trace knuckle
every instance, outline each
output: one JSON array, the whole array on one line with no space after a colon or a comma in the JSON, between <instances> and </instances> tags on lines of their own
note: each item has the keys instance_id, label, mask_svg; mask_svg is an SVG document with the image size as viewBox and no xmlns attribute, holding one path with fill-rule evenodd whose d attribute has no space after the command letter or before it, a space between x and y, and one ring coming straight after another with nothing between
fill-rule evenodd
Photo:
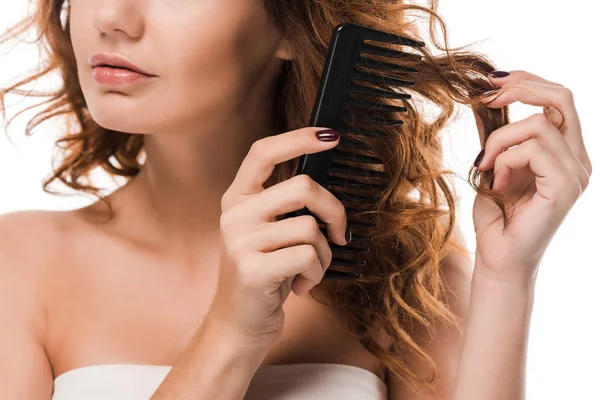
<instances>
[{"instance_id":1,"label":"knuckle","mask_svg":"<svg viewBox=\"0 0 600 400\"><path fill-rule=\"evenodd\" d=\"M338 214L343 218L346 220L347 220L347 213L345 205L340 201L338 199Z\"/></svg>"},{"instance_id":2,"label":"knuckle","mask_svg":"<svg viewBox=\"0 0 600 400\"><path fill-rule=\"evenodd\" d=\"M267 157L269 145L268 140L267 142L268 137L256 141L252 144L249 151L250 156L259 160L267 160Z\"/></svg>"},{"instance_id":3,"label":"knuckle","mask_svg":"<svg viewBox=\"0 0 600 400\"><path fill-rule=\"evenodd\" d=\"M229 192L225 192L223 196L222 195L220 204L221 208L222 213L223 212L228 209L231 202L230 197L231 195L227 193Z\"/></svg>"},{"instance_id":4,"label":"knuckle","mask_svg":"<svg viewBox=\"0 0 600 400\"><path fill-rule=\"evenodd\" d=\"M259 277L262 275L258 273L262 268L262 263L259 257L250 255L246 255L246 256L238 260L236 264L238 269L238 278L241 284L246 287L260 287L260 281Z\"/></svg>"},{"instance_id":5,"label":"knuckle","mask_svg":"<svg viewBox=\"0 0 600 400\"><path fill-rule=\"evenodd\" d=\"M582 193L586 190L590 183L591 171L584 166L579 160L575 159L573 161L574 169L573 167L574 174L577 178L581 185Z\"/></svg>"},{"instance_id":6,"label":"knuckle","mask_svg":"<svg viewBox=\"0 0 600 400\"><path fill-rule=\"evenodd\" d=\"M228 209L221 214L220 219L220 227L223 232L228 232L233 225L237 222L237 218L235 214L232 209Z\"/></svg>"},{"instance_id":7,"label":"knuckle","mask_svg":"<svg viewBox=\"0 0 600 400\"><path fill-rule=\"evenodd\" d=\"M225 243L228 253L235 258L244 259L242 255L244 253L246 240L244 236L236 238L232 238Z\"/></svg>"},{"instance_id":8,"label":"knuckle","mask_svg":"<svg viewBox=\"0 0 600 400\"><path fill-rule=\"evenodd\" d=\"M586 190L588 187L590 182L590 178L587 172L585 172L582 174L582 178L580 179L581 185L581 190L582 192Z\"/></svg>"},{"instance_id":9,"label":"knuckle","mask_svg":"<svg viewBox=\"0 0 600 400\"><path fill-rule=\"evenodd\" d=\"M574 95L571 89L568 88L563 86L559 88L561 97L566 103L570 103L569 104L574 102Z\"/></svg>"},{"instance_id":10,"label":"knuckle","mask_svg":"<svg viewBox=\"0 0 600 400\"><path fill-rule=\"evenodd\" d=\"M581 196L582 192L582 185L577 178L573 176L567 175L564 186L566 188L565 193L566 191L566 196L569 200L573 202L577 200Z\"/></svg>"},{"instance_id":11,"label":"knuckle","mask_svg":"<svg viewBox=\"0 0 600 400\"><path fill-rule=\"evenodd\" d=\"M308 236L312 238L317 236L320 232L320 229L318 223L314 217L309 215L307 216L303 216L301 217L301 221L303 225L302 231L307 233Z\"/></svg>"},{"instance_id":12,"label":"knuckle","mask_svg":"<svg viewBox=\"0 0 600 400\"><path fill-rule=\"evenodd\" d=\"M561 175L556 179L557 183L556 187L559 188L557 191L556 197L565 201L569 203L575 202L582 194L582 184L575 174L572 173L565 169Z\"/></svg>"},{"instance_id":13,"label":"knuckle","mask_svg":"<svg viewBox=\"0 0 600 400\"><path fill-rule=\"evenodd\" d=\"M297 189L298 193L308 194L309 195L313 195L317 190L317 183L309 176L305 174L302 174L295 177L295 181L294 184L297 185Z\"/></svg>"},{"instance_id":14,"label":"knuckle","mask_svg":"<svg viewBox=\"0 0 600 400\"><path fill-rule=\"evenodd\" d=\"M311 245L305 245L307 246L302 246L304 247L301 252L301 257L303 261L303 263L311 265L318 263L319 259L318 258L318 254L315 248Z\"/></svg>"},{"instance_id":15,"label":"knuckle","mask_svg":"<svg viewBox=\"0 0 600 400\"><path fill-rule=\"evenodd\" d=\"M529 140L528 139L527 144L529 145L531 153L539 152L543 152L547 151L546 147L542 144L541 140L537 138L533 138Z\"/></svg>"},{"instance_id":16,"label":"knuckle","mask_svg":"<svg viewBox=\"0 0 600 400\"><path fill-rule=\"evenodd\" d=\"M494 170L498 171L501 167L501 166L505 164L505 157L508 155L507 151L502 152L496 156L495 160L494 161Z\"/></svg>"},{"instance_id":17,"label":"knuckle","mask_svg":"<svg viewBox=\"0 0 600 400\"><path fill-rule=\"evenodd\" d=\"M542 131L548 128L551 124L546 115L542 113L535 113L531 118L532 122L537 131Z\"/></svg>"},{"instance_id":18,"label":"knuckle","mask_svg":"<svg viewBox=\"0 0 600 400\"><path fill-rule=\"evenodd\" d=\"M333 254L331 249L328 245L326 248L326 265L321 265L323 273L329 266L330 266L333 259Z\"/></svg>"}]
</instances>

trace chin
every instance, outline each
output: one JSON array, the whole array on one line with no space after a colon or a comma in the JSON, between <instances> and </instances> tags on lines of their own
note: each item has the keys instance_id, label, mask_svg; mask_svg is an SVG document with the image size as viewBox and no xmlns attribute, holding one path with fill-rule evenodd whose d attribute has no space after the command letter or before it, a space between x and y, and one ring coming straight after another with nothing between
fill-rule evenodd
<instances>
[{"instance_id":1,"label":"chin","mask_svg":"<svg viewBox=\"0 0 600 400\"><path fill-rule=\"evenodd\" d=\"M156 130L160 122L151 117L157 114L146 108L140 105L139 100L130 98L126 99L120 94L109 93L101 95L105 98L99 99L95 99L87 104L91 116L97 124L106 129L135 134L147 134ZM137 103L134 107L129 107L125 104L121 104L132 100ZM118 96L123 98L123 100L115 98Z\"/></svg>"}]
</instances>

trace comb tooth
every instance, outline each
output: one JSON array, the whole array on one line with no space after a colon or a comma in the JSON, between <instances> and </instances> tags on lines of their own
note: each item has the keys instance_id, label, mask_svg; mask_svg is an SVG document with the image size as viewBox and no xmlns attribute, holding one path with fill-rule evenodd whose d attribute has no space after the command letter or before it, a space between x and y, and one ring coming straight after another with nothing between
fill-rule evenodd
<instances>
[{"instance_id":1,"label":"comb tooth","mask_svg":"<svg viewBox=\"0 0 600 400\"><path fill-rule=\"evenodd\" d=\"M390 72L405 73L417 73L418 69L414 67L410 67L373 59L361 56L361 59L357 65L357 67L361 66L382 71Z\"/></svg>"},{"instance_id":2,"label":"comb tooth","mask_svg":"<svg viewBox=\"0 0 600 400\"><path fill-rule=\"evenodd\" d=\"M359 176L372 177L385 177L385 173L381 171L369 170L363 168L346 165L337 164L332 166L328 171L333 172L351 174Z\"/></svg>"},{"instance_id":3,"label":"comb tooth","mask_svg":"<svg viewBox=\"0 0 600 400\"><path fill-rule=\"evenodd\" d=\"M397 50L387 48L367 43L362 43L360 47L360 53L364 53L377 55L397 59L407 59L411 61L418 61L422 59L422 56L414 53L409 53Z\"/></svg>"},{"instance_id":4,"label":"comb tooth","mask_svg":"<svg viewBox=\"0 0 600 400\"><path fill-rule=\"evenodd\" d=\"M369 111L377 111L398 112L406 112L408 111L407 107L400 106L396 106L372 101L357 99L353 99L354 101L349 105L356 107L365 109Z\"/></svg>"},{"instance_id":5,"label":"comb tooth","mask_svg":"<svg viewBox=\"0 0 600 400\"><path fill-rule=\"evenodd\" d=\"M347 224L350 228L373 228L377 225L375 223L371 222L364 222L352 221L348 221Z\"/></svg>"},{"instance_id":6,"label":"comb tooth","mask_svg":"<svg viewBox=\"0 0 600 400\"><path fill-rule=\"evenodd\" d=\"M345 123L341 123L343 125L338 128L338 132L343 133L349 133L357 135L365 136L370 137L379 137L387 135L387 133L379 131L375 129L363 129L359 127L352 127Z\"/></svg>"},{"instance_id":7,"label":"comb tooth","mask_svg":"<svg viewBox=\"0 0 600 400\"><path fill-rule=\"evenodd\" d=\"M347 225L351 228L371 228L376 226L375 223L371 222L361 222L352 220L348 219L350 220L347 220ZM318 218L318 217L314 216L314 217L319 225L327 225L322 221ZM324 235L327 236L327 234Z\"/></svg>"},{"instance_id":8,"label":"comb tooth","mask_svg":"<svg viewBox=\"0 0 600 400\"><path fill-rule=\"evenodd\" d=\"M369 96L385 98L394 99L411 99L411 95L406 93L397 92L378 88L367 87L353 83L350 90L353 93L357 93Z\"/></svg>"},{"instance_id":9,"label":"comb tooth","mask_svg":"<svg viewBox=\"0 0 600 400\"><path fill-rule=\"evenodd\" d=\"M356 234L353 231L352 236L352 243L356 242L357 243L361 242L365 242L372 241L370 237L364 235ZM323 227L320 227L320 230L326 238L327 236L328 238L327 229Z\"/></svg>"},{"instance_id":10,"label":"comb tooth","mask_svg":"<svg viewBox=\"0 0 600 400\"><path fill-rule=\"evenodd\" d=\"M327 269L324 274L324 278L329 279L355 279L362 278L362 274L360 273L350 273L328 269Z\"/></svg>"},{"instance_id":11,"label":"comb tooth","mask_svg":"<svg viewBox=\"0 0 600 400\"><path fill-rule=\"evenodd\" d=\"M381 159L377 157L365 155L357 154L352 154L345 152L337 151L337 150L333 152L332 160L339 159L348 160L358 162L370 164L382 165L383 163Z\"/></svg>"},{"instance_id":12,"label":"comb tooth","mask_svg":"<svg viewBox=\"0 0 600 400\"><path fill-rule=\"evenodd\" d=\"M342 267L363 267L366 265L366 261L362 260L352 260L334 257L333 257L330 265L334 265Z\"/></svg>"},{"instance_id":13,"label":"comb tooth","mask_svg":"<svg viewBox=\"0 0 600 400\"><path fill-rule=\"evenodd\" d=\"M329 247L333 250L342 254L366 254L370 253L370 249L365 247L366 248L348 247L353 243L352 241L349 245L343 246L338 245L334 243L329 243Z\"/></svg>"},{"instance_id":14,"label":"comb tooth","mask_svg":"<svg viewBox=\"0 0 600 400\"><path fill-rule=\"evenodd\" d=\"M387 118L377 115L359 114L361 113L351 114L350 112L346 111L342 117L347 118L357 122L370 123L386 126L402 126L405 122L401 120L391 118Z\"/></svg>"},{"instance_id":15,"label":"comb tooth","mask_svg":"<svg viewBox=\"0 0 600 400\"><path fill-rule=\"evenodd\" d=\"M346 135L341 135L340 140L338 144L338 146L342 146L349 147L357 149L367 150L371 149L366 145L358 141L353 138Z\"/></svg>"},{"instance_id":16,"label":"comb tooth","mask_svg":"<svg viewBox=\"0 0 600 400\"><path fill-rule=\"evenodd\" d=\"M369 195L364 195L353 193L341 192L332 188L330 191L337 198L341 201L349 201L370 203L374 203L380 200L380 197L375 194Z\"/></svg>"},{"instance_id":17,"label":"comb tooth","mask_svg":"<svg viewBox=\"0 0 600 400\"><path fill-rule=\"evenodd\" d=\"M346 211L347 215L351 216L352 215L356 215L364 212L365 211L370 211L368 210L360 210L356 208L349 206L345 206ZM376 217L372 214L364 214L360 216L374 219Z\"/></svg>"},{"instance_id":18,"label":"comb tooth","mask_svg":"<svg viewBox=\"0 0 600 400\"><path fill-rule=\"evenodd\" d=\"M424 47L425 43L422 41L411 39L407 37L386 32L378 30L371 28L359 26L362 31L367 33L366 40L372 40L391 43L393 44L404 45L415 47Z\"/></svg>"},{"instance_id":19,"label":"comb tooth","mask_svg":"<svg viewBox=\"0 0 600 400\"><path fill-rule=\"evenodd\" d=\"M378 84L390 85L395 86L400 86L411 87L415 86L415 82L413 81L396 78L388 77L375 74L371 74L363 71L359 71L359 72L355 74L354 79L368 82Z\"/></svg>"},{"instance_id":20,"label":"comb tooth","mask_svg":"<svg viewBox=\"0 0 600 400\"><path fill-rule=\"evenodd\" d=\"M330 176L327 183L330 185L342 186L344 187L356 189L375 190L385 190L387 186L384 184L377 184L360 182L347 178L343 178L332 176Z\"/></svg>"}]
</instances>

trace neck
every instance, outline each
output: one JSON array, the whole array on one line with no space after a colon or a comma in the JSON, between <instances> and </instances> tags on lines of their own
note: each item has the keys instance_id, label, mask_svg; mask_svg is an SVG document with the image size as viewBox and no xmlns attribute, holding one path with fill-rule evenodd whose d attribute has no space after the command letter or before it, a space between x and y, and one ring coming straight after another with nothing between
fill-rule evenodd
<instances>
[{"instance_id":1,"label":"neck","mask_svg":"<svg viewBox=\"0 0 600 400\"><path fill-rule=\"evenodd\" d=\"M254 95L235 110L209 122L199 122L192 128L157 134L145 134L144 141L146 159L140 173L124 187L114 200L125 205L128 215L123 225L128 225L127 230L137 237L144 237L150 242L172 250L194 251L200 243L218 243L220 235L221 198L233 181L242 162L254 141L276 133L273 127L274 113L272 92L263 91L264 95Z\"/></svg>"}]
</instances>

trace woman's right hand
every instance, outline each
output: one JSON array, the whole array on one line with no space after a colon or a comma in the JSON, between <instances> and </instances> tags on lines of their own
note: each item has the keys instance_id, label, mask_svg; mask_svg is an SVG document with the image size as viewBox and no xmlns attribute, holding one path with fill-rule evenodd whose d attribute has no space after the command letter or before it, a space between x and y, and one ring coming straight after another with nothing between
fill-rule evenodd
<instances>
[{"instance_id":1,"label":"woman's right hand","mask_svg":"<svg viewBox=\"0 0 600 400\"><path fill-rule=\"evenodd\" d=\"M333 194L306 175L302 174L265 189L264 185L278 164L306 154L316 153L333 148L339 143L339 137L332 141L320 141L315 134L325 129L310 127L263 138L254 143L243 161L233 182L222 198L220 267L218 287L207 318L215 320L237 339L246 340L254 346L270 348L281 333L284 319L283 304L291 291L300 296L305 294L322 280L325 271L331 263L332 255L329 245L313 216L307 215L278 220L277 217L306 207L327 225L328 236L338 245L346 245L346 230L347 218L344 206Z\"/></svg>"}]
</instances>

